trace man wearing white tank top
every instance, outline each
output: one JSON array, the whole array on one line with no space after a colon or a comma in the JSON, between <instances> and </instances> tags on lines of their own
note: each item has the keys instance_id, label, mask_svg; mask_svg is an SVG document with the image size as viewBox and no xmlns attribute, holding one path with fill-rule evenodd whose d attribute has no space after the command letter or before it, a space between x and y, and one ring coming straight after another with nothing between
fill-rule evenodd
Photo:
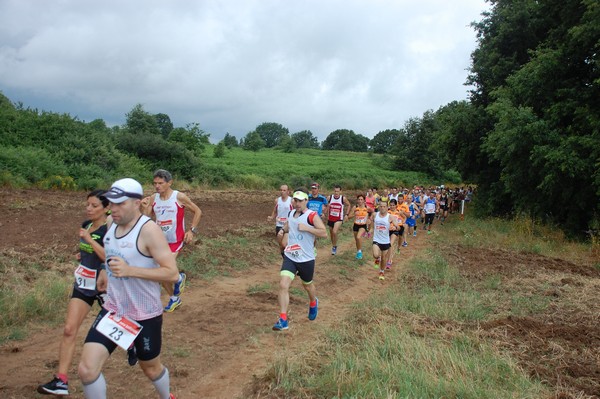
<instances>
[{"instance_id":1,"label":"man wearing white tank top","mask_svg":"<svg viewBox=\"0 0 600 399\"><path fill-rule=\"evenodd\" d=\"M166 237L172 252L177 256L184 245L192 242L195 234L197 234L202 213L199 207L185 194L171 188L173 181L172 174L162 168L154 173L153 185L156 192L153 196L145 197L142 202L142 212L146 215L153 218L160 227ZM175 284L169 284L163 283L163 287L169 296L168 305L163 309L167 312L172 312L182 304L180 296L184 289L187 277L185 273L180 272L178 280ZM184 215L186 208L194 214L190 230L185 229Z\"/></svg>"},{"instance_id":2,"label":"man wearing white tank top","mask_svg":"<svg viewBox=\"0 0 600 399\"><path fill-rule=\"evenodd\" d=\"M141 214L140 207L143 191L141 184L133 179L127 178L115 182L105 196L111 202L112 222L104 239L106 258L106 273L101 273L97 282L98 290L107 290L107 301L91 327L86 338L77 372L83 384L84 396L89 399L106 399L106 381L102 373L103 366L117 346L127 349L131 345L135 346L140 366L145 375L150 379L161 399L175 399L170 390L169 370L163 366L160 358L162 338L162 316L163 310L160 297L160 283L175 283L179 276L176 260L170 250L166 239L160 228L146 216Z\"/></svg>"},{"instance_id":3,"label":"man wearing white tank top","mask_svg":"<svg viewBox=\"0 0 600 399\"><path fill-rule=\"evenodd\" d=\"M283 254L283 250L287 244L287 234L279 234L280 231L286 223L289 212L293 209L292 204L292 200L289 194L289 187L285 184L280 186L280 191L281 195L275 199L274 207L272 213L267 218L268 222L275 220L275 235L280 246L280 250Z\"/></svg>"},{"instance_id":4,"label":"man wearing white tank top","mask_svg":"<svg viewBox=\"0 0 600 399\"><path fill-rule=\"evenodd\" d=\"M280 308L280 317L272 329L276 331L287 330L289 326L287 315L289 303L289 287L297 275L309 297L309 305L308 318L312 321L316 319L318 312L318 300L316 296L316 290L313 280L315 265L314 243L316 237L327 237L327 232L324 224L316 211L311 211L307 207L309 197L306 189L297 189L293 195L294 210L290 211L286 222L278 235L289 234L288 243L284 251L283 261L280 271L280 280L278 297Z\"/></svg>"}]
</instances>

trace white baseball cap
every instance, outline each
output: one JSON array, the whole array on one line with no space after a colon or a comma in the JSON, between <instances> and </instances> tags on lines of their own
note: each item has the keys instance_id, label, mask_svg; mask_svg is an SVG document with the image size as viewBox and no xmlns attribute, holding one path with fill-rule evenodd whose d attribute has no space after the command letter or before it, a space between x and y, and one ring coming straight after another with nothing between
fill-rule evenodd
<instances>
[{"instance_id":1,"label":"white baseball cap","mask_svg":"<svg viewBox=\"0 0 600 399\"><path fill-rule=\"evenodd\" d=\"M110 189L106 192L103 196L113 203L121 203L129 199L143 199L143 189L141 184L137 181L131 178L125 178L114 182Z\"/></svg>"}]
</instances>

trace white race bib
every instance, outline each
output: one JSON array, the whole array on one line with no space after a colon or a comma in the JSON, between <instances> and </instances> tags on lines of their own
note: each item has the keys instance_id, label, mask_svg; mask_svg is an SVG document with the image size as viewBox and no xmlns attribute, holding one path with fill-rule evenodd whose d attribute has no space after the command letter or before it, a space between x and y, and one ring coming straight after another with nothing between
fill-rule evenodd
<instances>
[{"instance_id":1,"label":"white race bib","mask_svg":"<svg viewBox=\"0 0 600 399\"><path fill-rule=\"evenodd\" d=\"M125 350L127 350L141 331L143 327L138 323L126 317L118 318L116 315L109 312L104 316L96 326L96 330Z\"/></svg>"},{"instance_id":2,"label":"white race bib","mask_svg":"<svg viewBox=\"0 0 600 399\"><path fill-rule=\"evenodd\" d=\"M76 269L74 273L76 285L78 288L88 290L96 290L96 279L97 271L93 269L88 268L80 264Z\"/></svg>"},{"instance_id":3,"label":"white race bib","mask_svg":"<svg viewBox=\"0 0 600 399\"><path fill-rule=\"evenodd\" d=\"M300 254L301 247L299 244L295 244L293 245L288 245L285 249L284 251L294 257L298 257Z\"/></svg>"}]
</instances>

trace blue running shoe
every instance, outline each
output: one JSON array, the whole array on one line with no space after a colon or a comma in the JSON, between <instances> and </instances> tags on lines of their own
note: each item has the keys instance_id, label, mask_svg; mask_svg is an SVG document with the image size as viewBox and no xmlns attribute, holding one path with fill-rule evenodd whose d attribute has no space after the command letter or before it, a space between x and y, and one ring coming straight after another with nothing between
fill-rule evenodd
<instances>
[{"instance_id":1,"label":"blue running shoe","mask_svg":"<svg viewBox=\"0 0 600 399\"><path fill-rule=\"evenodd\" d=\"M337 246L333 246L331 252L332 255L336 255L337 251Z\"/></svg>"},{"instance_id":2,"label":"blue running shoe","mask_svg":"<svg viewBox=\"0 0 600 399\"><path fill-rule=\"evenodd\" d=\"M289 328L288 321L289 320L284 320L280 318L279 318L278 322L273 326L272 330L277 331L287 330Z\"/></svg>"},{"instance_id":3,"label":"blue running shoe","mask_svg":"<svg viewBox=\"0 0 600 399\"><path fill-rule=\"evenodd\" d=\"M165 312L172 312L182 304L182 302L180 298L178 296L177 299L170 299L168 304L164 309Z\"/></svg>"},{"instance_id":4,"label":"blue running shoe","mask_svg":"<svg viewBox=\"0 0 600 399\"><path fill-rule=\"evenodd\" d=\"M187 277L185 273L181 272L179 273L180 279L178 282L174 284L174 291L173 296L178 296L184 291L186 283Z\"/></svg>"},{"instance_id":5,"label":"blue running shoe","mask_svg":"<svg viewBox=\"0 0 600 399\"><path fill-rule=\"evenodd\" d=\"M357 260L361 260L363 259L363 255L362 252L358 251L360 252L357 252L356 257Z\"/></svg>"},{"instance_id":6,"label":"blue running shoe","mask_svg":"<svg viewBox=\"0 0 600 399\"><path fill-rule=\"evenodd\" d=\"M402 243L402 247L407 247L408 245L408 244L406 241Z\"/></svg>"},{"instance_id":7,"label":"blue running shoe","mask_svg":"<svg viewBox=\"0 0 600 399\"><path fill-rule=\"evenodd\" d=\"M318 314L318 298L316 298L316 305L313 307L309 307L308 318L310 321L315 320Z\"/></svg>"}]
</instances>

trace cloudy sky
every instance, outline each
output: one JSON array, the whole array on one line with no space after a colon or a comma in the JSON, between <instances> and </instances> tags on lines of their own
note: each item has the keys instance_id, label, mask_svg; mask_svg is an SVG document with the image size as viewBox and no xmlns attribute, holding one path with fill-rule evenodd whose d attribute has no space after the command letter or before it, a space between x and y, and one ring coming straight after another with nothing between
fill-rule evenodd
<instances>
[{"instance_id":1,"label":"cloudy sky","mask_svg":"<svg viewBox=\"0 0 600 399\"><path fill-rule=\"evenodd\" d=\"M466 99L468 89L465 85L471 54L476 45L475 34L469 23L481 20L481 13L490 7L483 0L104 0L0 0L0 91L12 101L43 110L69 114L87 122L100 118L110 125L123 125L126 114L139 102L147 112L168 114L176 127L198 122L215 143L228 132L240 138L263 122L278 122L293 132L310 129L321 141L334 129L350 129L371 138L381 130L401 127L408 118L420 116L429 109L435 110L451 101Z\"/></svg>"}]
</instances>

